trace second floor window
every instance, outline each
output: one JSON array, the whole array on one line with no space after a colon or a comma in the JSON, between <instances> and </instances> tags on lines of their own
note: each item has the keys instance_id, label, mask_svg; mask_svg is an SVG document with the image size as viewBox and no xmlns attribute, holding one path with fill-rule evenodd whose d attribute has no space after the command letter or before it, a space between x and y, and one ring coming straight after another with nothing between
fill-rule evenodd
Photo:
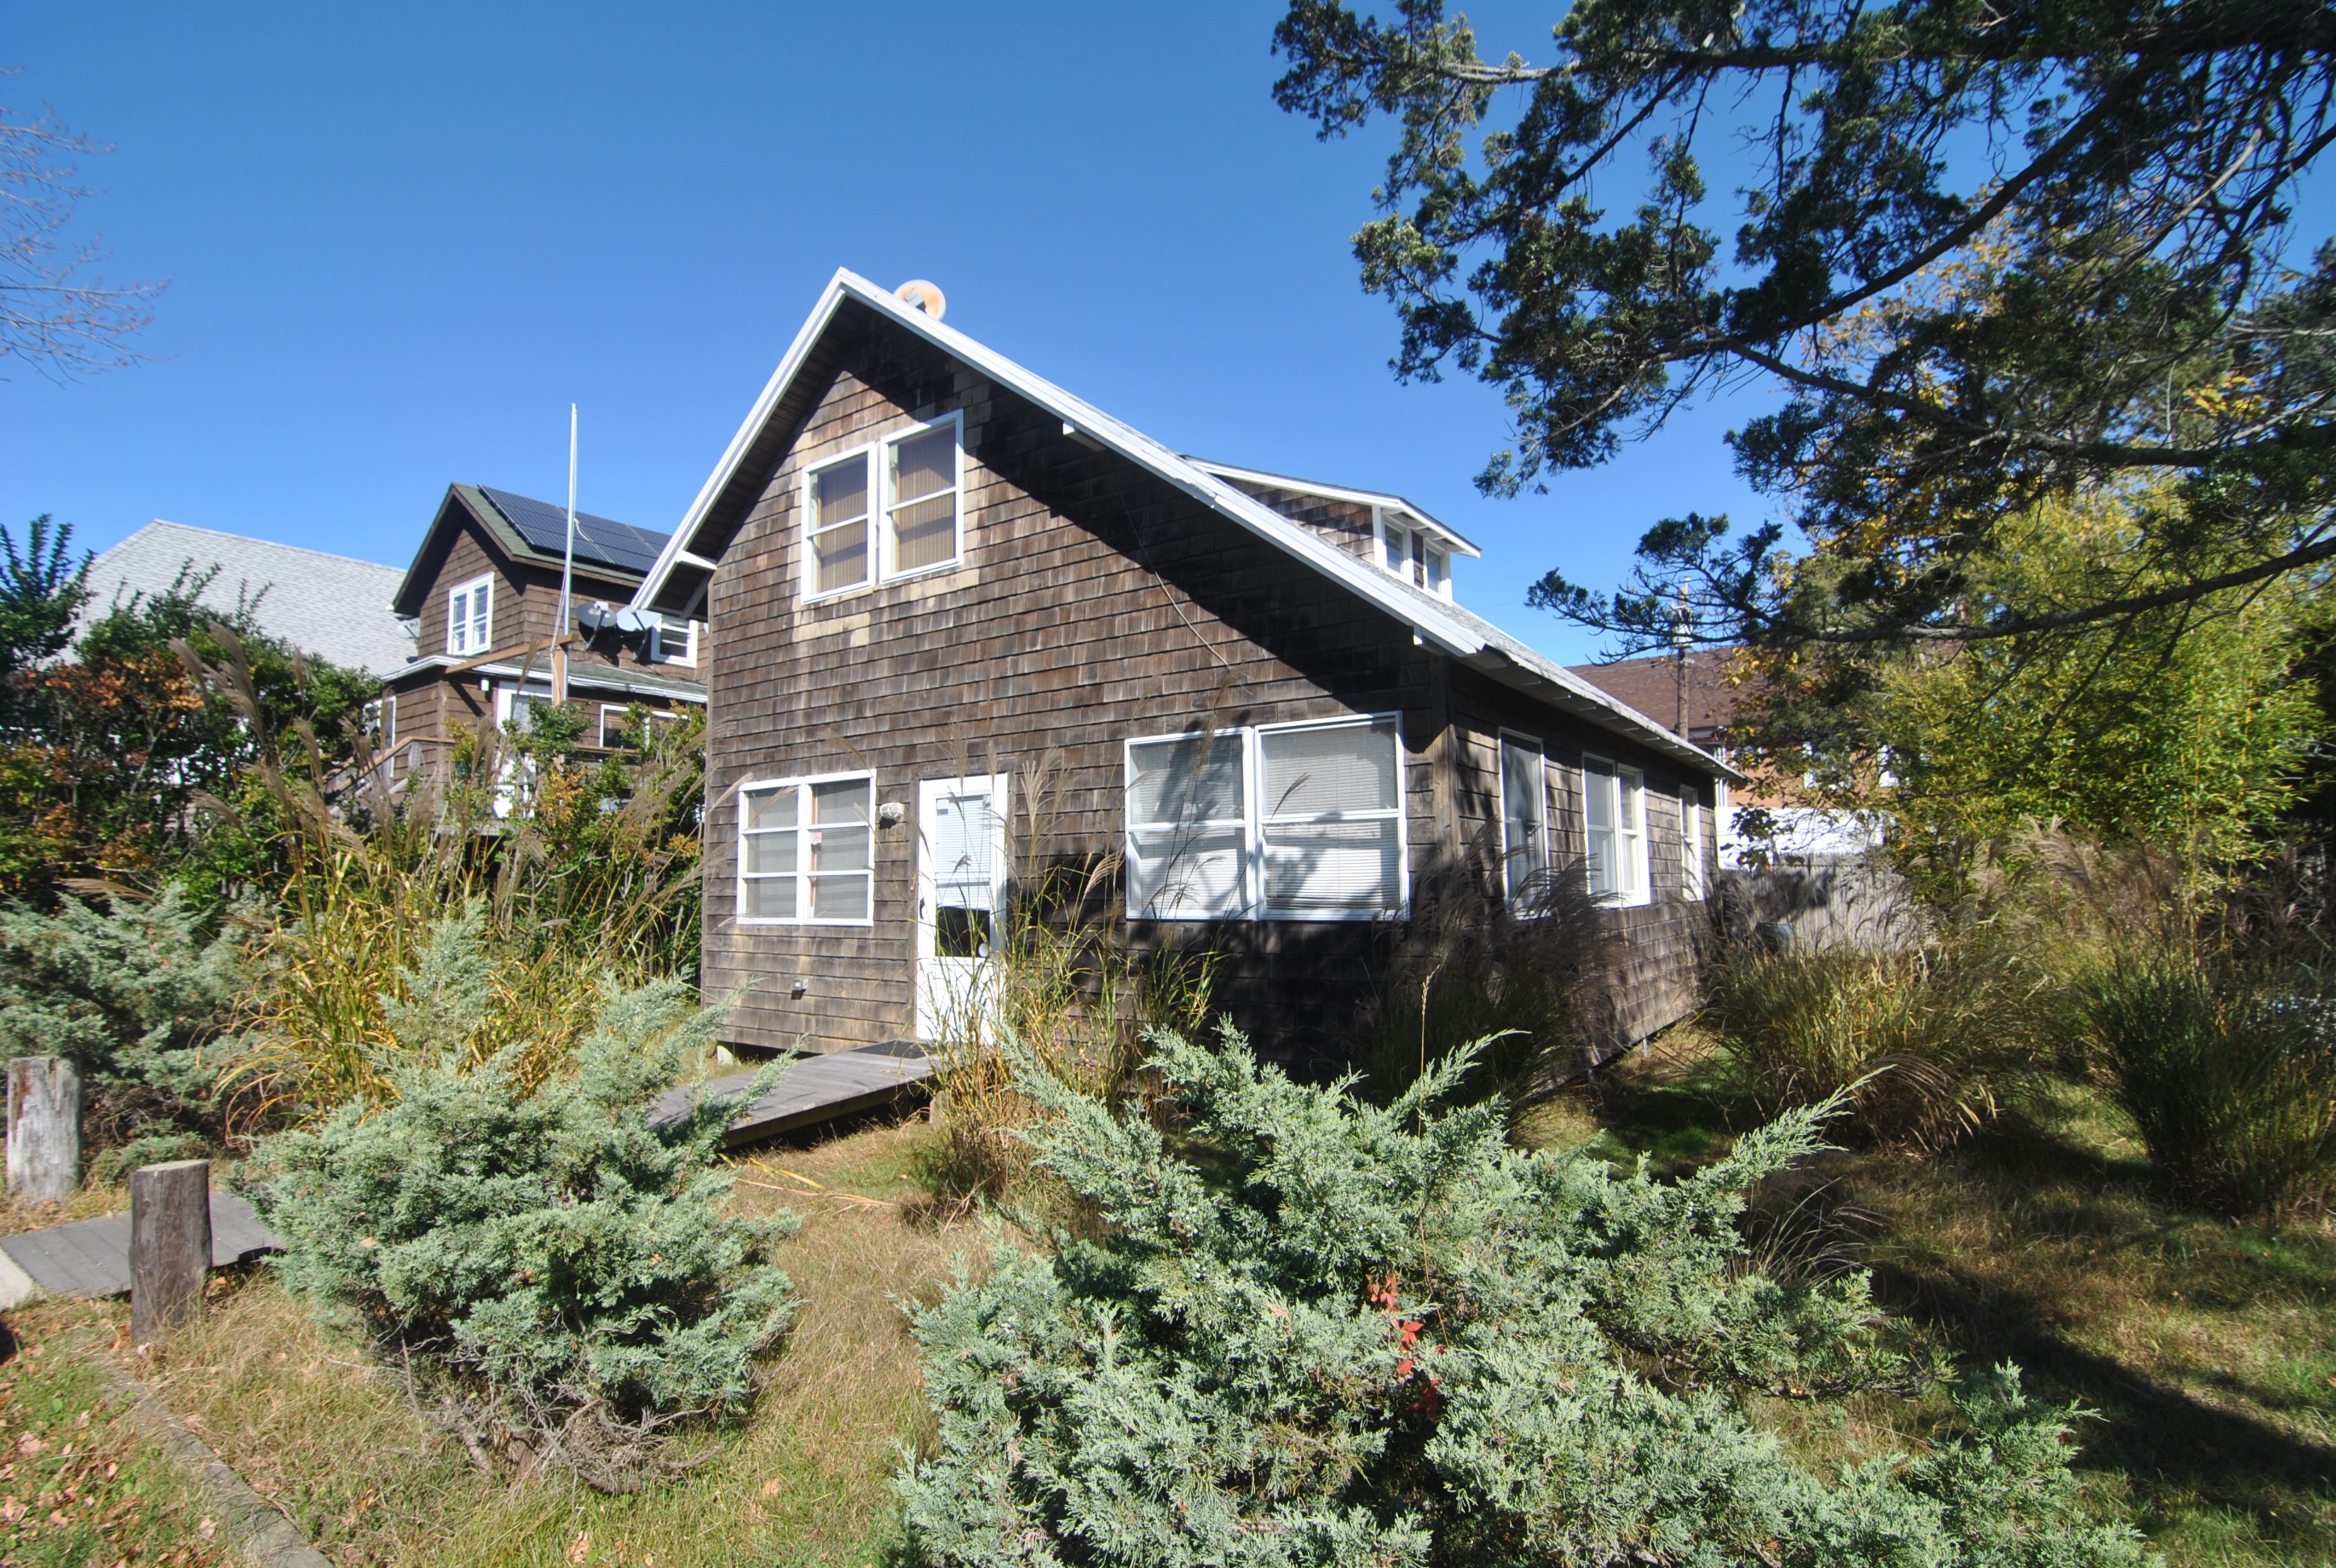
<instances>
[{"instance_id":1,"label":"second floor window","mask_svg":"<svg viewBox=\"0 0 2336 1568\"><path fill-rule=\"evenodd\" d=\"M953 414L933 424L887 437L861 451L810 470L806 477L807 557L803 589L811 599L834 595L955 563L962 555L962 417Z\"/></svg>"},{"instance_id":2,"label":"second floor window","mask_svg":"<svg viewBox=\"0 0 2336 1568\"><path fill-rule=\"evenodd\" d=\"M493 578L488 574L455 588L450 592L446 651L456 657L474 657L488 651L491 642Z\"/></svg>"}]
</instances>

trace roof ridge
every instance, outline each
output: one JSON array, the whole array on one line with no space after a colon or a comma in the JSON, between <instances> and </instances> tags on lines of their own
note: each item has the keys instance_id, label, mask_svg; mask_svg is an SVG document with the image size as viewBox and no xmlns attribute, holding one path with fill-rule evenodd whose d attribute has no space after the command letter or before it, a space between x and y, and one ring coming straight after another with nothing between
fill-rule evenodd
<instances>
[{"instance_id":1,"label":"roof ridge","mask_svg":"<svg viewBox=\"0 0 2336 1568\"><path fill-rule=\"evenodd\" d=\"M402 572L404 569L376 561L268 539L159 518L153 518L135 531L93 554L101 556L125 544L151 529L166 528L294 551L302 554L395 572Z\"/></svg>"}]
</instances>

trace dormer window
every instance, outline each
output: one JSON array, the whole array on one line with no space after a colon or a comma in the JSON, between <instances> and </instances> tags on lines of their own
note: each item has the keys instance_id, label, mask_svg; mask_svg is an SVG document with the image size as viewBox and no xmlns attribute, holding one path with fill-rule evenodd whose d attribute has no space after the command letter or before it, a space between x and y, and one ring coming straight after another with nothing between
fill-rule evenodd
<instances>
[{"instance_id":1,"label":"dormer window","mask_svg":"<svg viewBox=\"0 0 2336 1568\"><path fill-rule=\"evenodd\" d=\"M462 584L450 591L446 652L453 657L474 657L485 653L491 645L493 577L490 574Z\"/></svg>"},{"instance_id":2,"label":"dormer window","mask_svg":"<svg viewBox=\"0 0 2336 1568\"><path fill-rule=\"evenodd\" d=\"M1379 564L1389 572L1436 596L1450 599L1449 555L1439 541L1424 529L1408 528L1397 518L1382 511L1378 517Z\"/></svg>"}]
</instances>

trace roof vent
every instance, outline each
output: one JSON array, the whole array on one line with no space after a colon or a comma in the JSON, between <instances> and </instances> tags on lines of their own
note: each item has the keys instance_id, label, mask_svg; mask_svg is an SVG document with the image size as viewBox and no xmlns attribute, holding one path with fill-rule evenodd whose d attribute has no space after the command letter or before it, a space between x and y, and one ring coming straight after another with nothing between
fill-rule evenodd
<instances>
[{"instance_id":1,"label":"roof vent","mask_svg":"<svg viewBox=\"0 0 2336 1568\"><path fill-rule=\"evenodd\" d=\"M921 279L911 279L896 289L896 297L913 307L922 310L937 322L943 317L946 303L942 291L931 282Z\"/></svg>"}]
</instances>

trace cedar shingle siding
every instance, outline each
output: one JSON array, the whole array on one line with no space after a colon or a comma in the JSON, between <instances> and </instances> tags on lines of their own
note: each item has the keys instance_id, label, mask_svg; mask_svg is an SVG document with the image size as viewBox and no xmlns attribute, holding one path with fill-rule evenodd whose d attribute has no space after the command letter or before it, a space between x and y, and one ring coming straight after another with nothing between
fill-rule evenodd
<instances>
[{"instance_id":1,"label":"cedar shingle siding","mask_svg":"<svg viewBox=\"0 0 2336 1568\"><path fill-rule=\"evenodd\" d=\"M913 1034L918 783L994 772L1013 774L1010 840L1018 861L1081 862L1121 848L1124 743L1133 736L1390 711L1400 714L1413 897L1455 876L1497 874L1499 731L1504 726L1539 735L1551 761L1551 826L1561 854L1582 855L1578 765L1584 747L1646 770L1655 903L1614 913L1626 1038L1676 1018L1689 1001L1692 920L1678 903L1680 771L1660 757L1538 704L1416 642L1411 628L1140 466L1067 436L1056 416L861 307L842 311L744 460L745 497L713 520L727 536L708 595L710 659L704 991L713 997L752 983L728 1029L737 1044L833 1051ZM871 441L955 411L965 433L962 565L816 603L802 601L803 471ZM744 925L735 920L740 784L864 768L904 820L877 829L872 927ZM1280 1056L1338 1056L1354 1004L1402 928L1362 921L1138 925L1139 940L1213 940L1231 954L1218 971L1218 1002ZM1264 499L1360 557L1371 552L1369 511L1275 492ZM1049 781L1043 802L1026 798L1034 774Z\"/></svg>"}]
</instances>

